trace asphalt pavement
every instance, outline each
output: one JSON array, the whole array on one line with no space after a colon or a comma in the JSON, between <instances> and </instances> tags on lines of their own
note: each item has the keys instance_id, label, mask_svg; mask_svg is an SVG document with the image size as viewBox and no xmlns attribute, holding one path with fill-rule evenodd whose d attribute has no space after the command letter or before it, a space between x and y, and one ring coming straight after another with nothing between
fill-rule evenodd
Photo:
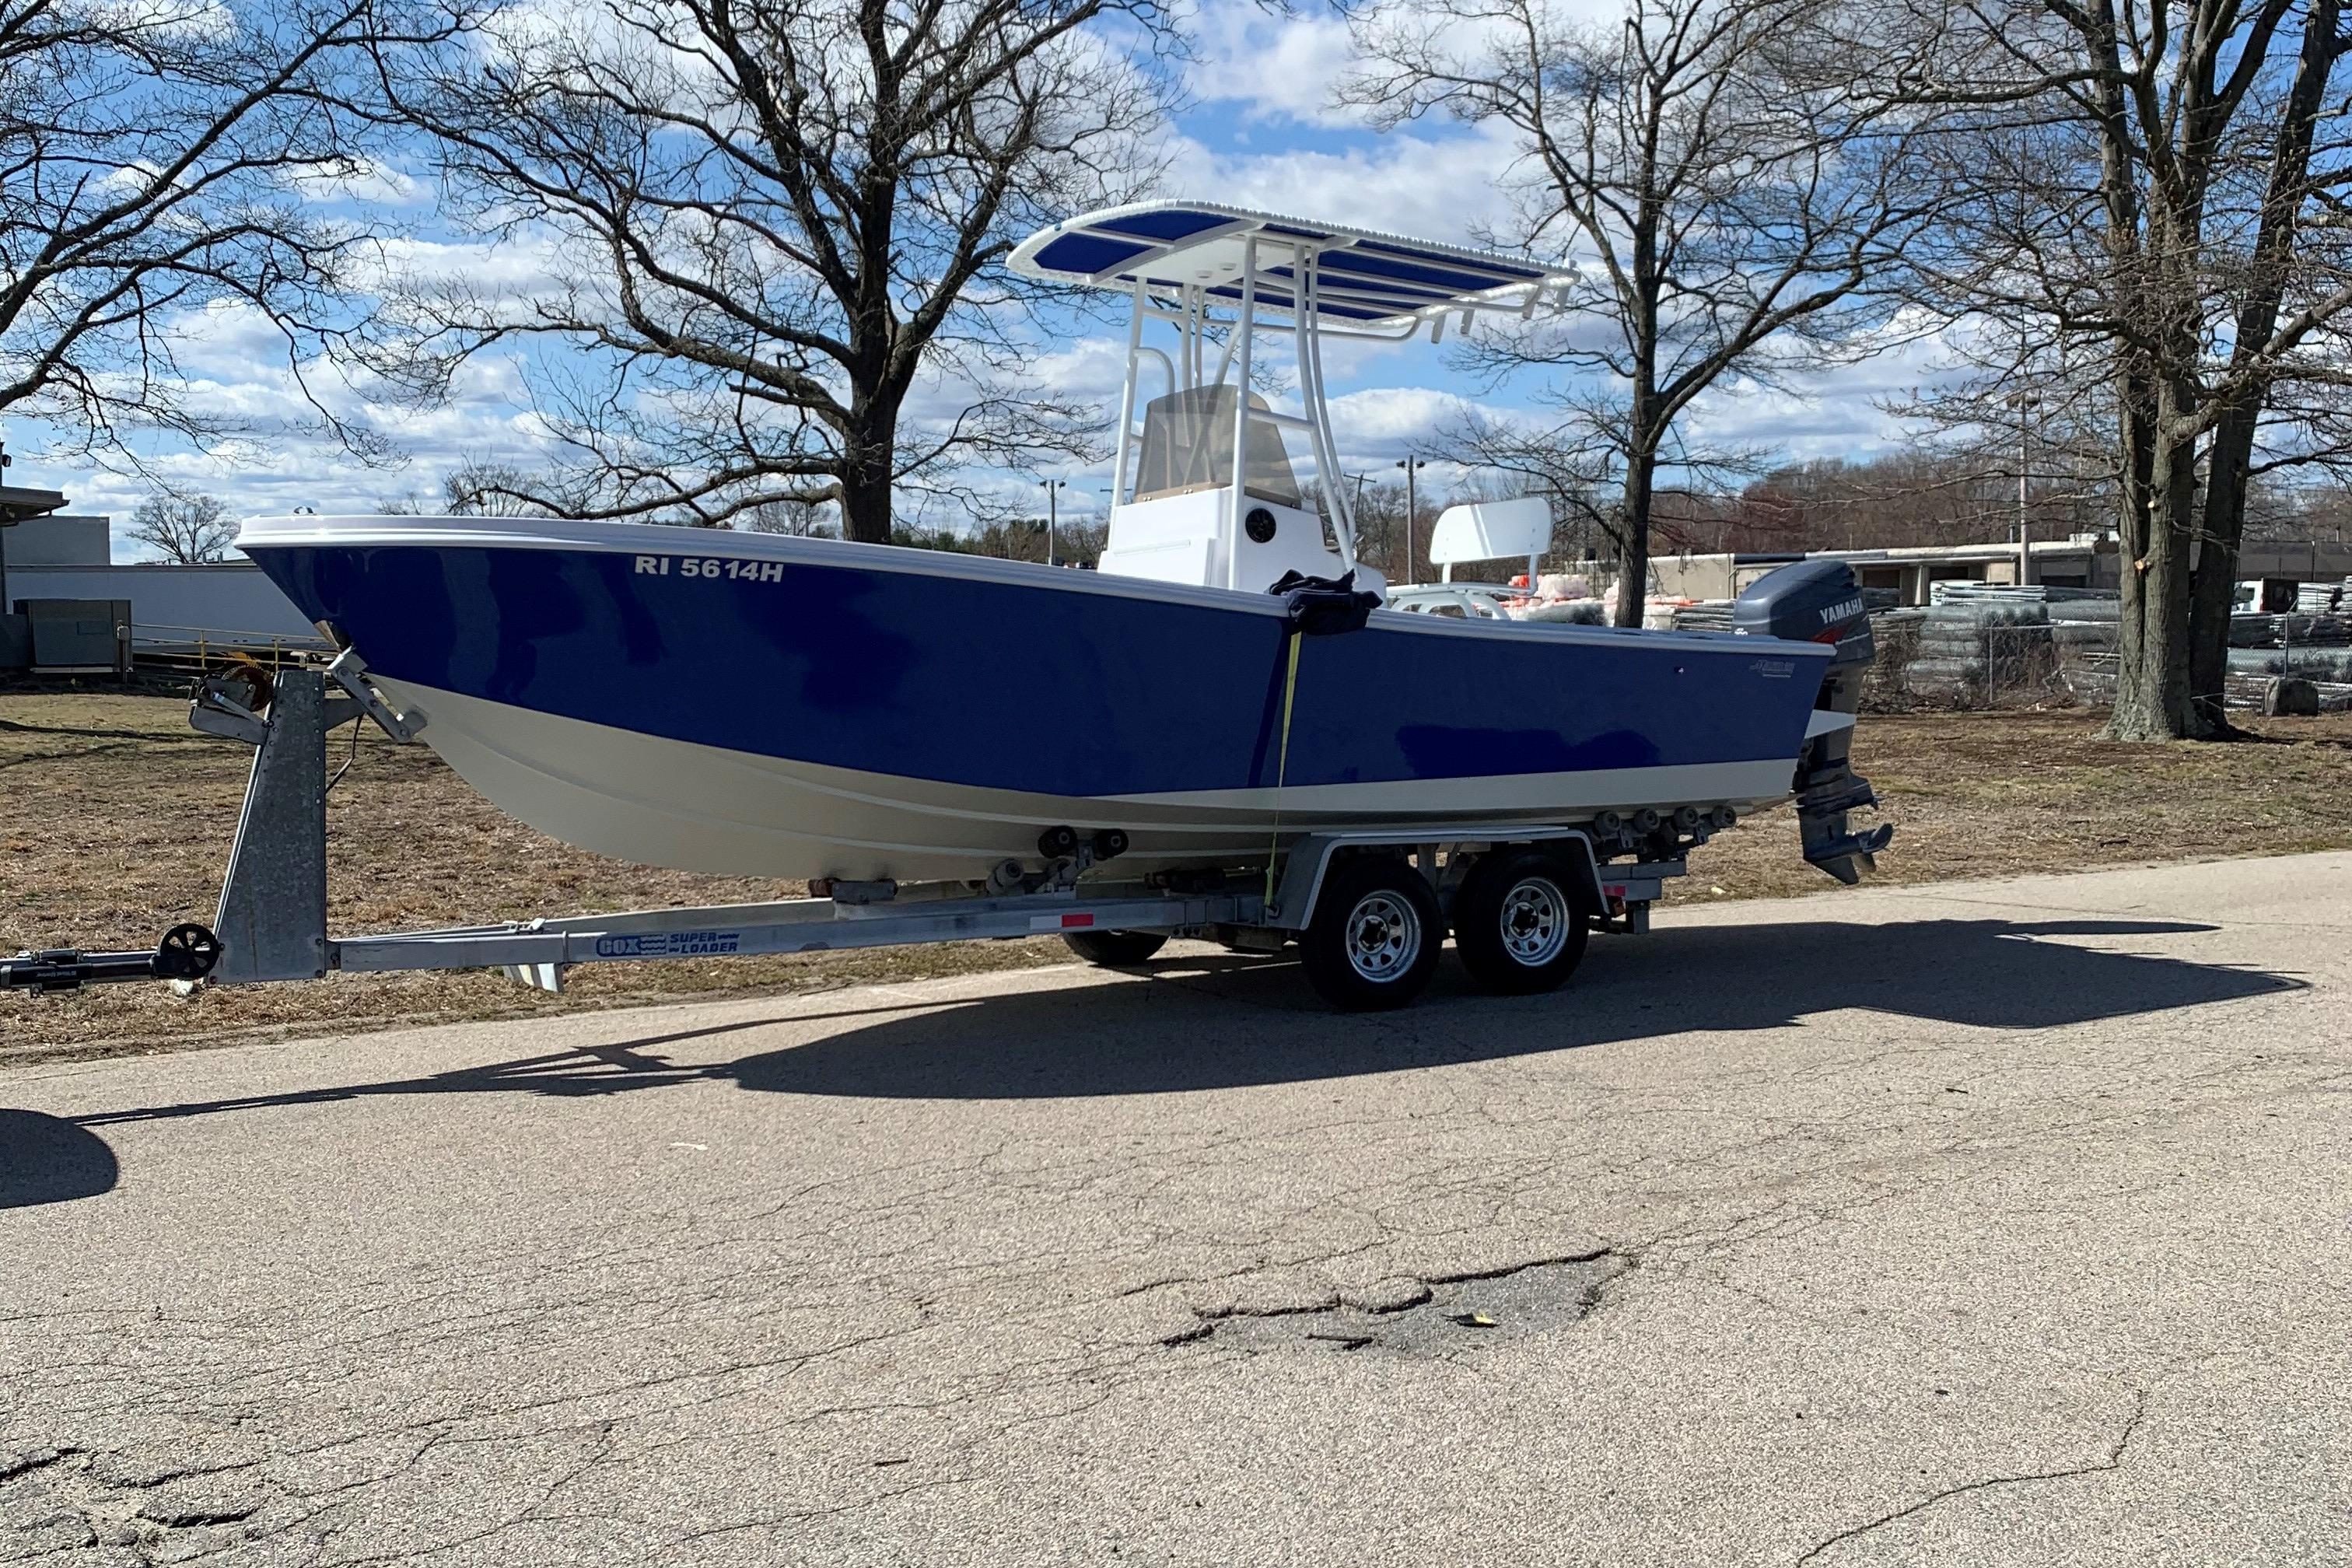
<instances>
[{"instance_id":1,"label":"asphalt pavement","mask_svg":"<svg viewBox=\"0 0 2352 1568\"><path fill-rule=\"evenodd\" d=\"M1544 999L1478 995L1450 958L1420 1005L1377 1018L1326 1014L1294 965L1190 947L1131 978L1074 967L871 989L307 1040L0 1073L0 1556L75 1563L783 1564L2293 1563L2352 1561L2352 855L2330 855L1878 891L1667 913L1649 938L1598 938L1573 985Z\"/></svg>"}]
</instances>

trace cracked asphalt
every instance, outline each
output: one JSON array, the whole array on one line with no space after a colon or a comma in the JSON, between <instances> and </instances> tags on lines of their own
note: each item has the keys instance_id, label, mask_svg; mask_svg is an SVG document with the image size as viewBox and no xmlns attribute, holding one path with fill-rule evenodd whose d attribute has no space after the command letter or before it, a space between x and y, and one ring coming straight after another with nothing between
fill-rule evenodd
<instances>
[{"instance_id":1,"label":"cracked asphalt","mask_svg":"<svg viewBox=\"0 0 2352 1568\"><path fill-rule=\"evenodd\" d=\"M2334 854L1677 910L1649 939L1599 939L1573 986L1548 999L1478 996L1450 961L1421 1006L1373 1019L1324 1014L1293 965L1190 948L1135 979L1070 967L911 985L269 1045L0 1073L0 1562L485 1564L2303 1563L2352 1559L2352 856Z\"/></svg>"}]
</instances>

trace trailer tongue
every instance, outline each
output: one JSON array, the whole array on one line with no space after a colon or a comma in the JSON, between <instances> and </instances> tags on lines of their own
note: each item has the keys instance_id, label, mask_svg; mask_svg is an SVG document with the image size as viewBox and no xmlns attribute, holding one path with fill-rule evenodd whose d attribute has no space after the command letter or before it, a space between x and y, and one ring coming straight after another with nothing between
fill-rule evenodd
<instances>
[{"instance_id":1,"label":"trailer tongue","mask_svg":"<svg viewBox=\"0 0 2352 1568\"><path fill-rule=\"evenodd\" d=\"M22 991L43 994L77 991L89 985L155 980L199 983L212 974L221 954L220 942L209 928L187 922L170 929L152 952L88 952L71 948L29 952L0 960L0 991Z\"/></svg>"}]
</instances>

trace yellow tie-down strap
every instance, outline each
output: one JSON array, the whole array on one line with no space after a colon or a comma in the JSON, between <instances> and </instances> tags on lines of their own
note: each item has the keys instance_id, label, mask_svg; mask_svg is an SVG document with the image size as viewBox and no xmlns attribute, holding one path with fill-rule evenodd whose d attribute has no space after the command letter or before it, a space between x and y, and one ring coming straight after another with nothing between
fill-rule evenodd
<instances>
[{"instance_id":1,"label":"yellow tie-down strap","mask_svg":"<svg viewBox=\"0 0 2352 1568\"><path fill-rule=\"evenodd\" d=\"M1300 650L1304 637L1295 627L1287 632L1287 670L1283 699L1281 733L1278 753L1276 795L1273 837L1270 842L1264 900L1268 907L1272 906L1275 894L1275 854L1278 847L1281 815L1281 794L1286 776L1286 761Z\"/></svg>"}]
</instances>

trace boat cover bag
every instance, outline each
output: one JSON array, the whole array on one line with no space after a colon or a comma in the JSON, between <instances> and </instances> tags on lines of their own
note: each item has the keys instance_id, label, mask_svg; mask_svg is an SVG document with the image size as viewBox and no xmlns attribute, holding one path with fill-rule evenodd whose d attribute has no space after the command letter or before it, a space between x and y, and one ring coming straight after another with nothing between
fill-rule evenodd
<instances>
[{"instance_id":1,"label":"boat cover bag","mask_svg":"<svg viewBox=\"0 0 2352 1568\"><path fill-rule=\"evenodd\" d=\"M1330 635L1361 629L1367 623L1370 612L1385 602L1380 594L1356 590L1352 569L1337 579L1310 576L1293 568L1270 586L1268 592L1284 598L1286 615L1290 626L1303 636Z\"/></svg>"}]
</instances>

